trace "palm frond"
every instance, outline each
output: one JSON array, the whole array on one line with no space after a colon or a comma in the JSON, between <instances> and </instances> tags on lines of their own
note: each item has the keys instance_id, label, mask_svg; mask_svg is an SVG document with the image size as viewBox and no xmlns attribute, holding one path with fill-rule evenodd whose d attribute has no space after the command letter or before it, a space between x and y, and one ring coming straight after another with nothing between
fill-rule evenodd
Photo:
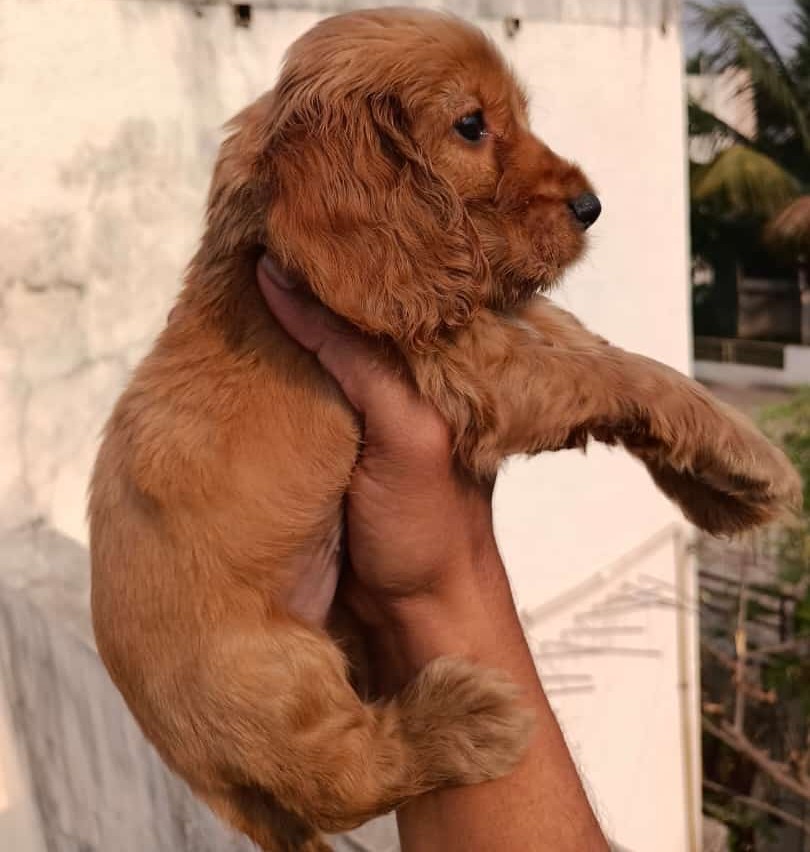
<instances>
[{"instance_id":1,"label":"palm frond","mask_svg":"<svg viewBox=\"0 0 810 852\"><path fill-rule=\"evenodd\" d=\"M810 117L801 89L774 43L748 10L740 3L722 3L715 6L692 2L689 6L693 20L711 46L704 55L709 66L716 72L734 68L747 70L750 76L750 86L756 93L764 95L783 112L787 122L793 126L805 149L810 153Z\"/></svg>"},{"instance_id":2,"label":"palm frond","mask_svg":"<svg viewBox=\"0 0 810 852\"><path fill-rule=\"evenodd\" d=\"M690 97L688 103L689 132L690 136L701 135L715 135L729 138L737 143L754 147L755 142L710 111L701 106L695 99Z\"/></svg>"},{"instance_id":3,"label":"palm frond","mask_svg":"<svg viewBox=\"0 0 810 852\"><path fill-rule=\"evenodd\" d=\"M796 10L790 19L790 23L797 37L795 50L791 63L791 70L806 98L810 97L810 0L796 0Z\"/></svg>"},{"instance_id":4,"label":"palm frond","mask_svg":"<svg viewBox=\"0 0 810 852\"><path fill-rule=\"evenodd\" d=\"M734 145L719 155L711 165L695 173L692 186L692 198L698 202L716 202L729 208L738 215L769 219L778 213L797 196L799 189L793 176L770 158L744 145Z\"/></svg>"}]
</instances>

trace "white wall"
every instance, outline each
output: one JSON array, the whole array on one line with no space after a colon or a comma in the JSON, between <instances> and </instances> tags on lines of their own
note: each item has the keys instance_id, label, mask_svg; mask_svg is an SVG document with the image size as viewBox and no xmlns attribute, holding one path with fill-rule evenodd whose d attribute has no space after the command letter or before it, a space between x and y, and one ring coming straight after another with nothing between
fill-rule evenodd
<instances>
[{"instance_id":1,"label":"white wall","mask_svg":"<svg viewBox=\"0 0 810 852\"><path fill-rule=\"evenodd\" d=\"M125 377L163 321L199 232L205 187L219 137L217 129L237 109L273 83L284 48L319 17L313 12L255 8L252 28L235 29L229 8L153 0L0 0L0 107L5 120L0 142L0 188L7 203L0 230L4 252L0 341L0 527L10 527L38 514L73 537L84 539L84 488L99 429ZM544 20L524 20L516 38L507 41L501 21L483 22L530 86L535 130L560 152L580 161L598 186L606 211L593 233L593 251L558 294L559 300L612 340L685 369L689 368L684 130L679 33L671 24L664 35L657 3L603 0L598 11L584 3L542 3ZM550 688L601 815L617 841L634 852L688 850L682 726L676 672L676 610L662 604L639 607L609 621L628 629L619 634L595 633L601 646L636 644L639 654L555 656L548 643L582 622L583 612L644 575L675 583L671 542L646 555L613 580L587 592L532 629ZM521 607L529 610L570 588L671 523L677 515L651 487L640 467L621 455L596 448L586 458L569 453L511 464L497 491L497 528ZM560 675L586 675L590 691L559 692ZM594 16L610 25L584 23Z\"/></svg>"},{"instance_id":2,"label":"white wall","mask_svg":"<svg viewBox=\"0 0 810 852\"><path fill-rule=\"evenodd\" d=\"M675 31L664 37L657 27L630 28L533 24L505 49L531 86L534 127L557 149L581 162L595 182L604 204L604 214L593 230L593 251L558 294L559 301L612 341L689 371L689 322L686 218L685 143L680 44ZM605 824L619 843L635 852L688 850L684 736L692 750L690 779L693 802L699 795L696 718L685 735L677 689L677 626L673 542L664 534L662 544L598 590L588 589L532 629L539 645L539 665ZM571 588L656 534L679 516L651 486L642 468L620 453L596 448L584 456L573 452L510 464L497 490L498 529L519 602L527 610ZM588 617L588 611L623 590L641 602L617 615ZM664 604L641 592L647 577L669 584ZM696 708L694 642L688 651L687 669L693 689L686 702L690 712ZM576 653L559 641L618 649L615 654ZM695 623L688 614L684 629L691 639ZM593 633L570 633L573 627L597 628ZM590 691L561 691L576 685L590 686ZM625 632L603 630L610 626L626 628ZM590 675L578 680L559 676Z\"/></svg>"},{"instance_id":3,"label":"white wall","mask_svg":"<svg viewBox=\"0 0 810 852\"><path fill-rule=\"evenodd\" d=\"M2 848L16 852L46 852L38 821L38 815L32 798L27 769L15 740L8 700L2 683L0 683L0 841Z\"/></svg>"}]
</instances>

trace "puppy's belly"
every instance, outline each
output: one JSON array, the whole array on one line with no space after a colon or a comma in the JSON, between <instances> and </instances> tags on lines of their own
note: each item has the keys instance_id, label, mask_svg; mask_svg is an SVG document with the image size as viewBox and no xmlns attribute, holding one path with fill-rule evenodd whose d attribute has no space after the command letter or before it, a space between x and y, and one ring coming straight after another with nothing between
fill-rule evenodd
<instances>
[{"instance_id":1,"label":"puppy's belly","mask_svg":"<svg viewBox=\"0 0 810 852\"><path fill-rule=\"evenodd\" d=\"M173 537L186 553L195 553L194 559L183 560L191 571L199 572L200 557L211 567L206 584L199 588L192 573L179 572L190 599L204 595L208 600L206 611L219 610L224 621L230 621L233 612L240 612L246 598L272 618L289 614L323 627L338 580L344 496L349 484L358 449L358 437L352 414L328 401L309 420L294 428L287 418L296 408L262 412L263 416L248 422L262 424L262 429L246 428L235 440L223 458L216 461L218 486L201 494L178 512L169 509ZM200 535L206 536L204 551L200 544ZM219 598L220 604L211 606L211 597Z\"/></svg>"},{"instance_id":2,"label":"puppy's belly","mask_svg":"<svg viewBox=\"0 0 810 852\"><path fill-rule=\"evenodd\" d=\"M322 627L326 626L339 578L343 527L342 519L339 517L327 527L323 538L314 542L313 546L304 548L292 561L286 587L280 594L290 613L309 623Z\"/></svg>"}]
</instances>

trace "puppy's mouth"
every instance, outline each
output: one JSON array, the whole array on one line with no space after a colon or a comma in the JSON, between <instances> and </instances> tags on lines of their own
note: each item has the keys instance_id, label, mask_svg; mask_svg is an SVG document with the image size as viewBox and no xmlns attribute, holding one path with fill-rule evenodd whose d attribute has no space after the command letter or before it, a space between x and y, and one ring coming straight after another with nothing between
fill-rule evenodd
<instances>
[{"instance_id":1,"label":"puppy's mouth","mask_svg":"<svg viewBox=\"0 0 810 852\"><path fill-rule=\"evenodd\" d=\"M549 232L535 230L532 235L532 251L519 266L513 268L507 278L504 294L505 298L515 306L525 302L537 293L545 293L551 291L561 282L568 270L574 266L583 256L587 250L588 240L583 226L571 220L564 220Z\"/></svg>"},{"instance_id":2,"label":"puppy's mouth","mask_svg":"<svg viewBox=\"0 0 810 852\"><path fill-rule=\"evenodd\" d=\"M582 257L588 245L587 226L576 214L564 199L545 196L534 196L519 203L500 206L473 208L473 216L481 234L483 247L490 262L495 284L492 303L497 309L511 310L531 299L537 293L549 292L560 282L566 271Z\"/></svg>"},{"instance_id":3,"label":"puppy's mouth","mask_svg":"<svg viewBox=\"0 0 810 852\"><path fill-rule=\"evenodd\" d=\"M537 269L536 273L527 275L514 274L503 280L502 288L503 308L515 308L525 303L538 293L547 293L559 284L569 265L555 265L545 264Z\"/></svg>"}]
</instances>

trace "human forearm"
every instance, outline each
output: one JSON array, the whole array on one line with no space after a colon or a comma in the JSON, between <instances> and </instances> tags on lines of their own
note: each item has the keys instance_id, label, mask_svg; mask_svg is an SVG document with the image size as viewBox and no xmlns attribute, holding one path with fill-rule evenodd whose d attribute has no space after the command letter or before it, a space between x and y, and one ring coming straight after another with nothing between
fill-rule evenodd
<instances>
[{"instance_id":1,"label":"human forearm","mask_svg":"<svg viewBox=\"0 0 810 852\"><path fill-rule=\"evenodd\" d=\"M377 688L390 696L397 694L434 658L456 656L505 673L523 692L523 700L536 716L535 734L527 754L517 770L495 782L443 791L414 800L399 814L404 852L603 852L607 847L586 799L560 730L545 698L517 616L492 531L490 480L476 481L463 473L453 459L454 437L447 420L389 364L388 355L344 327L321 306L273 280L273 270L259 269L259 283L277 319L336 379L364 424L364 446L346 496L346 532L351 569L344 571L339 594L363 626L369 648L376 652ZM315 570L302 577L298 591L309 606L325 575L315 560ZM441 736L447 721L440 715L423 720ZM480 755L492 748L493 741L476 743ZM490 723L499 723L495 708L488 711Z\"/></svg>"},{"instance_id":2,"label":"human forearm","mask_svg":"<svg viewBox=\"0 0 810 852\"><path fill-rule=\"evenodd\" d=\"M492 783L438 791L416 799L398 813L403 852L491 852L495 850L520 850L526 852L601 852L608 847L585 795L576 770L556 720L543 691L514 606L506 574L494 547L452 590L414 600L398 601L383 642L383 658L391 663L389 674L395 682L406 679L437 656L463 656L489 668L503 670L523 690L523 699L536 715L535 733L524 759L514 772Z\"/></svg>"}]
</instances>

